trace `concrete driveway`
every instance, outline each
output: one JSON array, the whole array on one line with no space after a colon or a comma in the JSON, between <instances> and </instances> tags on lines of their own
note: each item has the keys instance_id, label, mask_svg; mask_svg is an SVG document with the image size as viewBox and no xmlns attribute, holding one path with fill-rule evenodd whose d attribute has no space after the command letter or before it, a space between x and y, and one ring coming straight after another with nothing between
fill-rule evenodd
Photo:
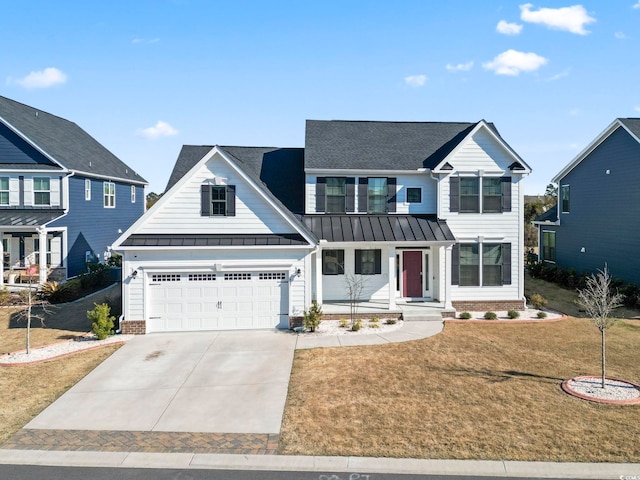
<instances>
[{"instance_id":1,"label":"concrete driveway","mask_svg":"<svg viewBox=\"0 0 640 480\"><path fill-rule=\"evenodd\" d=\"M278 331L262 330L140 335L130 341L24 427L30 429L116 430L174 432L263 433L279 433L286 398L296 339L294 335Z\"/></svg>"}]
</instances>

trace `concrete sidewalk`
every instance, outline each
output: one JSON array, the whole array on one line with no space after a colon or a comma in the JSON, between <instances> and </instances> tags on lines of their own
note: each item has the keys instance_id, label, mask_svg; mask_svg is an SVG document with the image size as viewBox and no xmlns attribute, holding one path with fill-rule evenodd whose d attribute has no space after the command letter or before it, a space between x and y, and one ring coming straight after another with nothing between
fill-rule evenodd
<instances>
[{"instance_id":1,"label":"concrete sidewalk","mask_svg":"<svg viewBox=\"0 0 640 480\"><path fill-rule=\"evenodd\" d=\"M80 452L17 450L0 450L0 463L57 466L144 468L207 469L289 471L307 471L329 473L351 472L356 473L377 473L485 476L508 477L563 478L596 479L600 480L617 479L628 480L640 478L640 464L571 463L498 461L406 459L388 458L257 455L240 455L173 453Z\"/></svg>"}]
</instances>

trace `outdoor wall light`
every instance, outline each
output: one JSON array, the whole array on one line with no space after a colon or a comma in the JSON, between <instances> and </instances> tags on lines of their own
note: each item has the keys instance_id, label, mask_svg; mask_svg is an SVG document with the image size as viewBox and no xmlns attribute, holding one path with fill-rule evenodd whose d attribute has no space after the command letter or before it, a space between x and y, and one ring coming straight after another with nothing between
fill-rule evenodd
<instances>
[{"instance_id":1,"label":"outdoor wall light","mask_svg":"<svg viewBox=\"0 0 640 480\"><path fill-rule=\"evenodd\" d=\"M134 270L131 275L131 276L134 280L137 276L138 274L138 271L136 270Z\"/></svg>"},{"instance_id":2,"label":"outdoor wall light","mask_svg":"<svg viewBox=\"0 0 640 480\"><path fill-rule=\"evenodd\" d=\"M299 267L296 271L296 277L300 277L301 275L301 270Z\"/></svg>"}]
</instances>

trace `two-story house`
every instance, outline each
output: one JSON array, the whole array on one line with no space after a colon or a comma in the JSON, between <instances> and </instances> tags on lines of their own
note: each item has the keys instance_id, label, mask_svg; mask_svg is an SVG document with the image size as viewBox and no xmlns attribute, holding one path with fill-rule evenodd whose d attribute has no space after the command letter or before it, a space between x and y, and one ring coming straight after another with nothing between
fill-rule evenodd
<instances>
[{"instance_id":1,"label":"two-story house","mask_svg":"<svg viewBox=\"0 0 640 480\"><path fill-rule=\"evenodd\" d=\"M579 273L593 273L607 265L609 271L614 277L640 285L640 260L636 260L633 253L640 247L640 221L637 214L640 197L636 182L640 177L637 166L640 159L640 118L617 118L551 180L558 185L558 205L535 220L539 233L539 247L541 261L568 269L573 268Z\"/></svg>"},{"instance_id":2,"label":"two-story house","mask_svg":"<svg viewBox=\"0 0 640 480\"><path fill-rule=\"evenodd\" d=\"M363 287L357 300L383 303L389 312L396 312L399 304L416 301L430 303L448 315L457 310L524 309L523 258L522 181L531 168L504 142L493 125L483 122L469 123L307 121L305 149L208 146L183 146L163 198L114 243L113 248L123 253L124 316L122 330L137 333L157 331L289 327L314 300L323 305L348 300L348 285L355 280Z\"/></svg>"},{"instance_id":3,"label":"two-story house","mask_svg":"<svg viewBox=\"0 0 640 480\"><path fill-rule=\"evenodd\" d=\"M0 232L3 262L0 262L0 282L16 283L22 281L43 282L48 279L63 280L86 272L88 262L103 261L110 254L107 247L144 212L146 181L73 122L0 96Z\"/></svg>"}]
</instances>

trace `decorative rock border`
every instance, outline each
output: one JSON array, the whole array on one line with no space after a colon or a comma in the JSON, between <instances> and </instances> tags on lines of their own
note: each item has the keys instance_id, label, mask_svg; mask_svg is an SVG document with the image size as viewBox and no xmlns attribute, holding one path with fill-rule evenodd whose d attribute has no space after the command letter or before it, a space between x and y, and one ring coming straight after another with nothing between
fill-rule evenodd
<instances>
[{"instance_id":1,"label":"decorative rock border","mask_svg":"<svg viewBox=\"0 0 640 480\"><path fill-rule=\"evenodd\" d=\"M618 394L620 398L612 398L609 396L598 395L598 392L590 393L588 385L577 386L576 384L580 382L587 383L588 380L593 380L594 387L601 384L601 376L589 375L591 376L580 376L565 380L562 384L561 387L564 392L575 397L594 402L615 405L635 405L640 404L640 385L635 384L627 381L608 377L605 378L605 388L609 387L612 390L619 390Z\"/></svg>"}]
</instances>

